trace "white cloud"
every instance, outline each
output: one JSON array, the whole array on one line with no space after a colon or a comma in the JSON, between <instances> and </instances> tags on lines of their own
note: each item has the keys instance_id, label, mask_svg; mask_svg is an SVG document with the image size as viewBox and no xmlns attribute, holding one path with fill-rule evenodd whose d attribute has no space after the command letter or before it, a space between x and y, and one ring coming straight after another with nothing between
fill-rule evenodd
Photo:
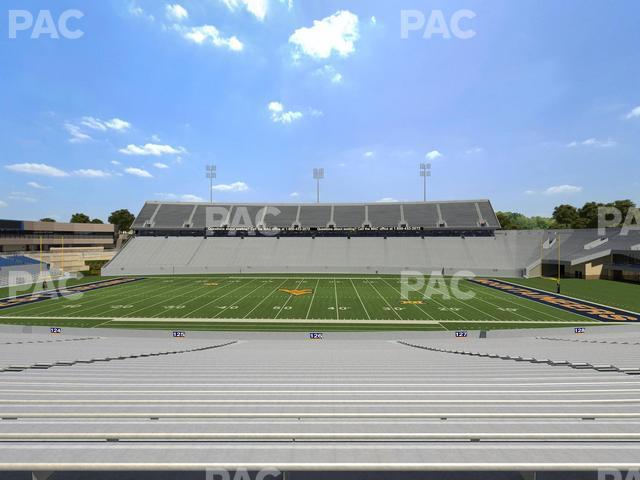
<instances>
[{"instance_id":1,"label":"white cloud","mask_svg":"<svg viewBox=\"0 0 640 480\"><path fill-rule=\"evenodd\" d=\"M79 127L75 125L67 122L64 126L67 131L71 136L69 140L70 143L80 143L88 141L93 139L89 135L81 131Z\"/></svg>"},{"instance_id":2,"label":"white cloud","mask_svg":"<svg viewBox=\"0 0 640 480\"><path fill-rule=\"evenodd\" d=\"M376 201L380 203L386 203L396 202L400 201L396 199L391 197L385 197Z\"/></svg>"},{"instance_id":3,"label":"white cloud","mask_svg":"<svg viewBox=\"0 0 640 480\"><path fill-rule=\"evenodd\" d=\"M290 10L293 8L294 0L279 0L280 2L281 3L286 4L289 10Z\"/></svg>"},{"instance_id":4,"label":"white cloud","mask_svg":"<svg viewBox=\"0 0 640 480\"><path fill-rule=\"evenodd\" d=\"M188 11L180 4L167 4L165 8L165 12L166 16L169 20L181 22L189 17Z\"/></svg>"},{"instance_id":5,"label":"white cloud","mask_svg":"<svg viewBox=\"0 0 640 480\"><path fill-rule=\"evenodd\" d=\"M0 201L0 208L3 208L8 206L9 205L5 202L1 200Z\"/></svg>"},{"instance_id":6,"label":"white cloud","mask_svg":"<svg viewBox=\"0 0 640 480\"><path fill-rule=\"evenodd\" d=\"M163 193L157 193L154 195L163 200L177 201L184 202L202 202L205 200L197 195L189 194L185 194Z\"/></svg>"},{"instance_id":7,"label":"white cloud","mask_svg":"<svg viewBox=\"0 0 640 480\"><path fill-rule=\"evenodd\" d=\"M165 145L148 143L141 146L130 144L125 148L120 149L119 152L127 155L150 156L173 155L186 153L186 150L182 147L175 147L168 145Z\"/></svg>"},{"instance_id":8,"label":"white cloud","mask_svg":"<svg viewBox=\"0 0 640 480\"><path fill-rule=\"evenodd\" d=\"M50 166L46 164L32 163L22 163L18 164L14 164L5 166L6 169L16 172L53 177L66 177L70 175L62 170L55 167Z\"/></svg>"},{"instance_id":9,"label":"white cloud","mask_svg":"<svg viewBox=\"0 0 640 480\"><path fill-rule=\"evenodd\" d=\"M36 203L37 201L38 200L22 192L13 192L7 197L11 200L12 200L25 203Z\"/></svg>"},{"instance_id":10,"label":"white cloud","mask_svg":"<svg viewBox=\"0 0 640 480\"><path fill-rule=\"evenodd\" d=\"M523 193L525 193L525 195L534 195L537 193L533 190L527 190Z\"/></svg>"},{"instance_id":11,"label":"white cloud","mask_svg":"<svg viewBox=\"0 0 640 480\"><path fill-rule=\"evenodd\" d=\"M359 40L358 21L358 16L346 10L341 10L332 15L321 20L315 20L312 27L305 27L297 29L289 38L289 42L293 44L296 50L293 58L299 58L302 53L315 59L325 59L330 57L334 52L340 56L345 57L355 52L355 43Z\"/></svg>"},{"instance_id":12,"label":"white cloud","mask_svg":"<svg viewBox=\"0 0 640 480\"><path fill-rule=\"evenodd\" d=\"M289 124L303 117L303 113L296 111L285 111L284 105L279 102L274 101L269 103L268 109L271 113L271 117L274 122L278 123Z\"/></svg>"},{"instance_id":13,"label":"white cloud","mask_svg":"<svg viewBox=\"0 0 640 480\"><path fill-rule=\"evenodd\" d=\"M127 174L140 177L143 178L153 178L153 175L151 174L147 171L143 169L131 167L129 167L124 170Z\"/></svg>"},{"instance_id":14,"label":"white cloud","mask_svg":"<svg viewBox=\"0 0 640 480\"><path fill-rule=\"evenodd\" d=\"M168 169L169 167L169 166L165 164L160 162L157 162L153 164L154 167L158 169Z\"/></svg>"},{"instance_id":15,"label":"white cloud","mask_svg":"<svg viewBox=\"0 0 640 480\"><path fill-rule=\"evenodd\" d=\"M28 186L34 189L48 189L52 187L42 185L36 182L30 181L31 182L27 182L27 186Z\"/></svg>"},{"instance_id":16,"label":"white cloud","mask_svg":"<svg viewBox=\"0 0 640 480\"><path fill-rule=\"evenodd\" d=\"M583 141L573 141L566 145L569 148L574 148L579 146L590 147L595 147L608 148L616 146L618 143L610 139L604 140L600 140L596 138L590 138Z\"/></svg>"},{"instance_id":17,"label":"white cloud","mask_svg":"<svg viewBox=\"0 0 640 480\"><path fill-rule=\"evenodd\" d=\"M243 192L249 190L249 186L244 182L236 182L229 184L221 184L215 185L211 188L215 191L222 192Z\"/></svg>"},{"instance_id":18,"label":"white cloud","mask_svg":"<svg viewBox=\"0 0 640 480\"><path fill-rule=\"evenodd\" d=\"M320 76L328 79L332 83L337 84L342 82L343 78L342 74L337 71L332 65L325 65L315 70L314 75Z\"/></svg>"},{"instance_id":19,"label":"white cloud","mask_svg":"<svg viewBox=\"0 0 640 480\"><path fill-rule=\"evenodd\" d=\"M468 155L482 153L484 150L484 148L480 147L473 147L471 148L466 150L465 153Z\"/></svg>"},{"instance_id":20,"label":"white cloud","mask_svg":"<svg viewBox=\"0 0 640 480\"><path fill-rule=\"evenodd\" d=\"M184 29L182 32L183 37L197 44L201 45L207 43L211 44L217 47L225 47L233 51L243 51L244 46L238 38L234 36L227 38L223 37L215 26L209 25L203 25L198 27L193 27L189 29Z\"/></svg>"},{"instance_id":21,"label":"white cloud","mask_svg":"<svg viewBox=\"0 0 640 480\"><path fill-rule=\"evenodd\" d=\"M582 191L582 187L570 185L561 185L557 186L552 186L544 190L543 194L548 195L573 194L578 193Z\"/></svg>"},{"instance_id":22,"label":"white cloud","mask_svg":"<svg viewBox=\"0 0 640 480\"><path fill-rule=\"evenodd\" d=\"M371 158L375 156L375 152L371 151L366 151L363 156L367 158Z\"/></svg>"},{"instance_id":23,"label":"white cloud","mask_svg":"<svg viewBox=\"0 0 640 480\"><path fill-rule=\"evenodd\" d=\"M113 175L110 173L102 170L94 169L79 169L72 172L76 176L87 178L105 178L110 177Z\"/></svg>"},{"instance_id":24,"label":"white cloud","mask_svg":"<svg viewBox=\"0 0 640 480\"><path fill-rule=\"evenodd\" d=\"M301 195L297 192L293 192L288 196L293 197L295 198L300 196Z\"/></svg>"},{"instance_id":25,"label":"white cloud","mask_svg":"<svg viewBox=\"0 0 640 480\"><path fill-rule=\"evenodd\" d=\"M110 161L111 164L117 166L121 165L121 162L120 162L116 160L114 160Z\"/></svg>"},{"instance_id":26,"label":"white cloud","mask_svg":"<svg viewBox=\"0 0 640 480\"><path fill-rule=\"evenodd\" d=\"M94 117L86 116L82 118L80 124L91 129L101 131L113 130L118 131L123 131L128 130L132 125L128 122L118 118L114 118L110 120L101 120Z\"/></svg>"},{"instance_id":27,"label":"white cloud","mask_svg":"<svg viewBox=\"0 0 640 480\"><path fill-rule=\"evenodd\" d=\"M135 2L131 2L128 9L129 13L133 16L140 17L144 18L150 21L154 21L155 19L153 15L149 14L146 13L145 10L136 3Z\"/></svg>"},{"instance_id":28,"label":"white cloud","mask_svg":"<svg viewBox=\"0 0 640 480\"><path fill-rule=\"evenodd\" d=\"M626 117L628 119L639 118L640 116L640 106L636 106Z\"/></svg>"},{"instance_id":29,"label":"white cloud","mask_svg":"<svg viewBox=\"0 0 640 480\"><path fill-rule=\"evenodd\" d=\"M225 5L231 10L234 11L240 8L244 8L250 13L254 15L255 17L261 21L263 21L266 16L268 8L268 0L222 0Z\"/></svg>"},{"instance_id":30,"label":"white cloud","mask_svg":"<svg viewBox=\"0 0 640 480\"><path fill-rule=\"evenodd\" d=\"M432 161L437 159L443 157L443 154L437 150L432 150L425 155L426 159L430 160Z\"/></svg>"}]
</instances>

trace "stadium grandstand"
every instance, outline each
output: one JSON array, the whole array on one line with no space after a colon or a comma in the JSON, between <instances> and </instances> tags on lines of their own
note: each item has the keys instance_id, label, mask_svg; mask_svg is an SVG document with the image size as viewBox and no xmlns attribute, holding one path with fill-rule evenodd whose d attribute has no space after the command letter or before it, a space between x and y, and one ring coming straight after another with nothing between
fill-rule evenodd
<instances>
[{"instance_id":1,"label":"stadium grandstand","mask_svg":"<svg viewBox=\"0 0 640 480\"><path fill-rule=\"evenodd\" d=\"M40 327L2 327L0 362L2 405L0 464L7 479L11 470L33 470L33 479L75 478L73 472L91 471L91 478L202 478L205 472L244 469L254 472L238 478L256 478L256 471L269 468L270 478L296 480L311 478L405 478L524 479L597 478L598 468L627 470L637 468L640 451L638 427L640 405L636 392L640 373L639 332L635 327L595 329L578 337L569 329L495 333L489 338L454 339L450 334L327 334L323 341L312 341L301 334L193 333L182 340L152 333L70 329L57 337Z\"/></svg>"},{"instance_id":2,"label":"stadium grandstand","mask_svg":"<svg viewBox=\"0 0 640 480\"><path fill-rule=\"evenodd\" d=\"M402 203L342 204L221 204L146 202L132 225L136 235L121 253L103 269L105 275L197 274L218 273L347 273L394 274L405 270L438 271L448 276L464 270L482 276L520 277L544 276L568 276L579 278L639 279L638 255L640 240L639 232L616 229L559 230L502 231L489 200L469 201Z\"/></svg>"},{"instance_id":3,"label":"stadium grandstand","mask_svg":"<svg viewBox=\"0 0 640 480\"><path fill-rule=\"evenodd\" d=\"M600 279L623 280L640 282L640 231L636 229L607 228L609 229L594 229L549 231L544 235L542 260L543 272L536 271L534 275L570 277L589 279Z\"/></svg>"},{"instance_id":4,"label":"stadium grandstand","mask_svg":"<svg viewBox=\"0 0 640 480\"><path fill-rule=\"evenodd\" d=\"M268 272L329 273L394 273L413 268L431 269L451 273L465 268L491 275L522 276L525 268L535 259L531 256L540 241L534 236L516 236L495 233L500 226L490 202L486 200L443 202L350 204L224 204L146 202L133 224L136 236L103 271L106 275L139 274L180 274ZM530 247L521 251L516 239Z\"/></svg>"},{"instance_id":5,"label":"stadium grandstand","mask_svg":"<svg viewBox=\"0 0 640 480\"><path fill-rule=\"evenodd\" d=\"M362 204L221 204L146 202L132 225L138 235L150 235L165 234L178 231L182 236L190 233L201 235L203 230L261 230L280 229L284 235L295 231L311 234L320 234L327 231L345 230L355 232L372 230L422 232L429 235L484 234L501 227L491 205L488 200L430 202L408 203L403 202Z\"/></svg>"}]
</instances>

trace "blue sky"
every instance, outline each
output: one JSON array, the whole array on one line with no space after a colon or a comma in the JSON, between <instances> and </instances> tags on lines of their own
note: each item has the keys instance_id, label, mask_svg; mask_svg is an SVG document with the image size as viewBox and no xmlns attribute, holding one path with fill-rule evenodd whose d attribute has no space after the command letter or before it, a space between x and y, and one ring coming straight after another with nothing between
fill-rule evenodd
<instances>
[{"instance_id":1,"label":"blue sky","mask_svg":"<svg viewBox=\"0 0 640 480\"><path fill-rule=\"evenodd\" d=\"M209 199L204 167L210 161L219 167L213 198L227 202L268 202L315 201L312 167L325 167L322 200L336 202L422 199L418 165L429 160L434 168L429 187L429 199L491 198L495 208L549 216L555 204L630 198L638 202L640 186L640 3L631 1L471 0L422 1L412 0L242 0L30 1L4 0L0 24L0 218L36 219L47 216L66 221L77 210L105 220L110 212L121 207L137 212L146 199ZM68 8L82 11L82 18L69 20L68 27L85 33L78 39L57 38L36 29L18 30L12 39L8 27L11 10L27 10L35 20L47 8L55 22ZM468 40L421 28L401 37L401 11L419 11L426 23L444 18L448 31L458 11L471 11L475 17L460 20L460 29L476 33Z\"/></svg>"}]
</instances>

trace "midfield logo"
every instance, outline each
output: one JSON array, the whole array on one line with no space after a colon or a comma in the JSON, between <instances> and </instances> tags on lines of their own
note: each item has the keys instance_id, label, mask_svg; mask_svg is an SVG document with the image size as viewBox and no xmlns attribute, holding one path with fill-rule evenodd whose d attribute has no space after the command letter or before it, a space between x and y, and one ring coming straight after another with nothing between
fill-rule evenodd
<instances>
[{"instance_id":1,"label":"midfield logo","mask_svg":"<svg viewBox=\"0 0 640 480\"><path fill-rule=\"evenodd\" d=\"M313 290L309 288L305 289L292 289L294 290L286 289L280 289L281 292L287 293L294 296L298 296L309 295L313 293Z\"/></svg>"}]
</instances>

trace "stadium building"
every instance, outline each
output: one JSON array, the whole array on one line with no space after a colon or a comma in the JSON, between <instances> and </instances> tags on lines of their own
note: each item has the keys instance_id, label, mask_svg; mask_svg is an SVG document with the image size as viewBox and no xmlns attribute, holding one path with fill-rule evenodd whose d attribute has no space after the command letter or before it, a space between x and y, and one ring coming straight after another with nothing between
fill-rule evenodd
<instances>
[{"instance_id":1,"label":"stadium building","mask_svg":"<svg viewBox=\"0 0 640 480\"><path fill-rule=\"evenodd\" d=\"M124 275L235 273L344 273L394 274L410 270L451 275L466 271L478 276L529 277L535 276L639 280L640 231L615 229L558 230L502 231L489 199L445 202L333 204L223 204L146 202L132 225L136 236L117 257L103 269L105 275Z\"/></svg>"}]
</instances>

